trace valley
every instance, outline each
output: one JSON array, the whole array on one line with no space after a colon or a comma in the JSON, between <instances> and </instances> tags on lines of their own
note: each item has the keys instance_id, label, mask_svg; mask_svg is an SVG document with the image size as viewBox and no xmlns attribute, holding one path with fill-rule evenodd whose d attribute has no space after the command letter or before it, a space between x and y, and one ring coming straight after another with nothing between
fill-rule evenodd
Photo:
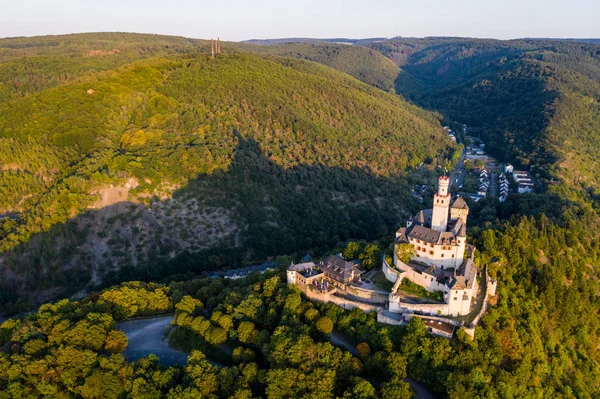
<instances>
[{"instance_id":1,"label":"valley","mask_svg":"<svg viewBox=\"0 0 600 399\"><path fill-rule=\"evenodd\" d=\"M600 45L592 41L536 39L500 40L445 37L373 39L293 39L221 42L222 52L211 56L211 41L172 36L122 33L83 34L0 39L0 312L0 397L81 397L332 398L491 397L594 398L600 396L600 178L597 155L600 144ZM350 274L335 275L341 264Z\"/></svg>"}]
</instances>

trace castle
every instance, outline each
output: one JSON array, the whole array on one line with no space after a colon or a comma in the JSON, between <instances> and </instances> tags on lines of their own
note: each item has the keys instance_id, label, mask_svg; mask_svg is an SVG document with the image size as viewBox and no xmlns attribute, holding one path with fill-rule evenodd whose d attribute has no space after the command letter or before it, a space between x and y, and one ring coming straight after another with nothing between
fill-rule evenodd
<instances>
[{"instance_id":1,"label":"castle","mask_svg":"<svg viewBox=\"0 0 600 399\"><path fill-rule=\"evenodd\" d=\"M469 209L465 201L459 196L452 204L449 189L450 178L444 176L439 178L438 192L434 195L433 208L422 210L408 222L405 228L401 228L396 234L395 249L408 244L411 248L409 259L400 259L399 252L395 250L393 256L393 267L401 273L394 273L389 268L386 277L396 283L389 297L389 310L396 312L410 311L414 307L402 302L402 296L397 292L403 278L405 278L423 287L430 292L443 291L444 306L430 306L440 314L457 316L470 313L472 301L478 290L477 279L477 268L473 261L473 247L466 245L467 231L467 220ZM384 268L390 266L384 263Z\"/></svg>"},{"instance_id":2,"label":"castle","mask_svg":"<svg viewBox=\"0 0 600 399\"><path fill-rule=\"evenodd\" d=\"M396 233L391 266L384 258L382 270L386 278L395 284L390 292L376 289L371 282L362 280L362 272L354 263L346 261L341 255L331 255L317 264L310 262L290 265L287 270L288 283L296 285L310 298L338 304L342 306L360 307L364 310L374 310L388 322L394 324L400 323L413 315L424 315L434 319L438 316L463 316L471 313L479 288L477 280L477 268L473 260L474 247L467 244L467 222L469 207L461 196L453 201L449 189L450 179L444 176L439 178L439 187L434 196L432 209L421 210ZM442 292L443 302L412 297L400 289L404 279L423 287L430 292ZM445 322L436 319L435 324L445 326Z\"/></svg>"}]
</instances>

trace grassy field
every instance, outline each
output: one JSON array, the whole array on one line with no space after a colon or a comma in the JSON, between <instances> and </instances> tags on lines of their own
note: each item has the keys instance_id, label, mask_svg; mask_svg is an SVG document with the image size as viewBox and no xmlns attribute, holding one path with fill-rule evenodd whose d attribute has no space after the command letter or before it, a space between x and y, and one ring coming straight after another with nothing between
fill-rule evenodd
<instances>
[{"instance_id":1,"label":"grassy field","mask_svg":"<svg viewBox=\"0 0 600 399\"><path fill-rule=\"evenodd\" d=\"M378 288L384 291L391 291L392 287L393 287L394 283L388 280L387 279L384 274L380 269L379 271L371 276L370 279Z\"/></svg>"}]
</instances>

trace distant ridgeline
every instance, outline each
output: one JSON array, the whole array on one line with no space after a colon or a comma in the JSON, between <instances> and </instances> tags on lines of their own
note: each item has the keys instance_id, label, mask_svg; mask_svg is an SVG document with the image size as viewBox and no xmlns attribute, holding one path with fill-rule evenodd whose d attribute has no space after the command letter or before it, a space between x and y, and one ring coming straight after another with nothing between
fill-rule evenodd
<instances>
[{"instance_id":1,"label":"distant ridgeline","mask_svg":"<svg viewBox=\"0 0 600 399\"><path fill-rule=\"evenodd\" d=\"M550 40L516 40L508 41L450 38L406 39L400 38L368 45L394 60L403 69L396 82L396 90L419 105L440 112L450 122L466 123L469 127L468 135L481 137L492 154L501 160L515 162L522 167L534 166L534 173L550 182L560 179L575 188L586 190L591 187L598 191L600 175L597 156L600 139L600 45L585 42Z\"/></svg>"},{"instance_id":2,"label":"distant ridgeline","mask_svg":"<svg viewBox=\"0 0 600 399\"><path fill-rule=\"evenodd\" d=\"M262 55L241 54L245 49L222 44L223 53L210 60L210 43L185 38L130 34L84 34L41 38L0 40L0 247L0 269L2 285L43 299L129 279L156 279L166 275L231 267L265 257L333 245L351 237L373 239L384 235L417 207L406 186L458 154L444 135L437 116L335 70L312 62ZM363 54L375 53L364 47Z\"/></svg>"}]
</instances>

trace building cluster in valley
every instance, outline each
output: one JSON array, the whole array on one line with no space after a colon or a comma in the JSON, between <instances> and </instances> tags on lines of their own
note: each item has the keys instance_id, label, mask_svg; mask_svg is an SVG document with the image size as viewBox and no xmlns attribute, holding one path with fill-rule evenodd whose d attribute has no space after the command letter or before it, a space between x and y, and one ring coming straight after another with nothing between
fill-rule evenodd
<instances>
[{"instance_id":1,"label":"building cluster in valley","mask_svg":"<svg viewBox=\"0 0 600 399\"><path fill-rule=\"evenodd\" d=\"M311 261L290 265L287 270L288 283L296 285L311 298L378 312L378 321L393 324L400 324L417 315L424 320L431 332L450 337L456 327L464 325L472 334L474 326L485 309L486 297L495 295L496 282L488 278L487 273L479 269L474 261L474 247L467 244L467 222L469 207L462 197L453 198L449 190L450 179L444 176L439 178L438 190L434 195L433 208L420 211L397 232L394 245L394 252L390 262L384 259L381 271L390 282L394 283L391 292L382 292L371 287L363 278L363 274L358 265L345 259L340 255L331 255L317 263ZM408 281L431 293L441 293L442 301L420 299L407 294L403 289L403 281Z\"/></svg>"},{"instance_id":2,"label":"building cluster in valley","mask_svg":"<svg viewBox=\"0 0 600 399\"><path fill-rule=\"evenodd\" d=\"M459 191L465 196L477 201L489 195L497 197L500 202L505 202L510 192L521 194L533 192L535 188L535 182L529 171L514 170L514 166L509 163L502 165L485 151L485 144L479 139L474 137L466 136L469 142L475 143L467 146L465 150L465 162L473 162L476 166L470 170L465 170L466 177L461 181L469 183L462 184L458 187ZM514 180L514 185L510 183Z\"/></svg>"},{"instance_id":3,"label":"building cluster in valley","mask_svg":"<svg viewBox=\"0 0 600 399\"><path fill-rule=\"evenodd\" d=\"M484 168L480 171L479 182L479 187L477 195L482 196L482 197L487 195L488 189L489 191L491 181L490 180L490 176L485 168Z\"/></svg>"},{"instance_id":4,"label":"building cluster in valley","mask_svg":"<svg viewBox=\"0 0 600 399\"><path fill-rule=\"evenodd\" d=\"M512 165L507 164L505 168L505 173L512 173L513 179L517 185L517 192L521 194L533 192L534 190L535 184L531 176L530 172L526 171L513 170ZM507 167L511 172L506 172Z\"/></svg>"}]
</instances>

